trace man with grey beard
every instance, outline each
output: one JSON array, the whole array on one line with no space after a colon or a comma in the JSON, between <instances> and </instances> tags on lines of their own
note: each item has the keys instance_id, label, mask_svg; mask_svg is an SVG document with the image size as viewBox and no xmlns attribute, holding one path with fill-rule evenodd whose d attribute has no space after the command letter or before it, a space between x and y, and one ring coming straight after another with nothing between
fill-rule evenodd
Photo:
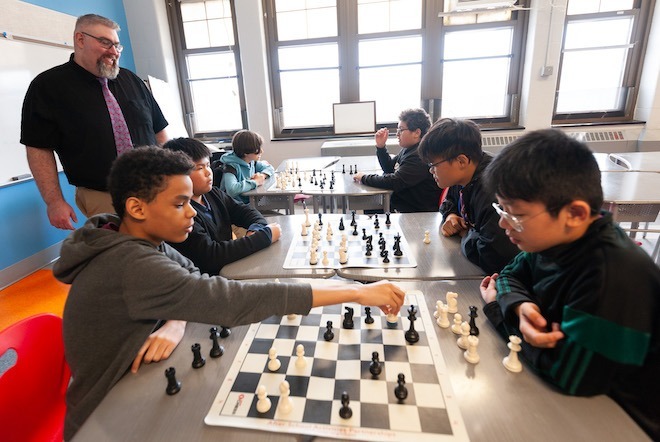
<instances>
[{"instance_id":1,"label":"man with grey beard","mask_svg":"<svg viewBox=\"0 0 660 442\"><path fill-rule=\"evenodd\" d=\"M106 181L112 162L127 147L162 144L168 139L165 129L167 122L161 110L142 80L129 70L119 67L118 62L123 48L118 39L119 26L114 21L95 14L88 14L77 18L73 37L74 52L68 62L39 74L31 83L22 106L21 143L26 146L28 162L42 197L46 203L49 220L54 227L72 230L77 218L73 207L64 199L59 182L54 151L58 154L69 183L76 186L76 204L86 216L114 211L107 189ZM117 133L123 133L123 139L118 138Z\"/></svg>"}]
</instances>

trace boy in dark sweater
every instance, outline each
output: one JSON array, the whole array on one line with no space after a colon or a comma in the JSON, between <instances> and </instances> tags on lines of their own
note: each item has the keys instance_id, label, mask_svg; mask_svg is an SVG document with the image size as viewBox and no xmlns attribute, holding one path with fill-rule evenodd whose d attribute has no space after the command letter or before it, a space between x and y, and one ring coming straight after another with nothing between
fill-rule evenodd
<instances>
[{"instance_id":1,"label":"boy in dark sweater","mask_svg":"<svg viewBox=\"0 0 660 442\"><path fill-rule=\"evenodd\" d=\"M126 373L145 340L163 321L178 320L233 326L262 320L272 315L307 314L312 307L349 302L377 306L389 313L397 313L404 300L404 291L385 281L367 285L349 285L314 287L308 284L238 282L202 273L189 261L165 242L183 242L192 230L195 211L190 203L193 195L190 173L194 164L185 154L148 146L131 150L117 158L110 172L109 189L117 215L103 214L92 217L63 242L60 258L54 266L54 274L60 281L71 284L63 315L63 333L66 358L72 373L72 381L67 391L67 406L64 437L69 440L119 379Z\"/></svg>"},{"instance_id":2,"label":"boy in dark sweater","mask_svg":"<svg viewBox=\"0 0 660 442\"><path fill-rule=\"evenodd\" d=\"M445 236L461 235L461 247L464 255L487 274L500 271L519 252L516 246L510 242L498 224L499 217L492 206L494 195L492 191L484 187L481 173L492 160L492 155L482 151L480 130L473 121L445 118L437 121L422 140L419 147L419 154L428 164L429 169L438 187L448 189L446 197L440 207L444 220L440 232Z\"/></svg>"},{"instance_id":3,"label":"boy in dark sweater","mask_svg":"<svg viewBox=\"0 0 660 442\"><path fill-rule=\"evenodd\" d=\"M430 116L422 109L409 109L403 111L399 116L399 122L396 134L402 149L395 157L391 158L386 147L389 132L388 128L381 128L375 133L376 152L383 174L367 174L360 172L353 176L354 181L373 187L392 190L391 203L392 209L401 212L434 212L438 210L439 200L441 193L427 172L427 168L418 154L418 148L420 141L431 125Z\"/></svg>"},{"instance_id":4,"label":"boy in dark sweater","mask_svg":"<svg viewBox=\"0 0 660 442\"><path fill-rule=\"evenodd\" d=\"M660 440L660 331L660 270L643 250L638 246L613 222L611 214L600 210L603 200L598 164L587 146L557 130L541 130L526 134L512 143L493 159L484 174L487 183L496 193L500 225L522 252L502 272L485 278L480 287L486 304L483 311L503 336L515 334L524 337L522 355L539 374L567 394L578 395L607 394L620 404L654 440Z\"/></svg>"},{"instance_id":5,"label":"boy in dark sweater","mask_svg":"<svg viewBox=\"0 0 660 442\"><path fill-rule=\"evenodd\" d=\"M196 211L193 229L186 240L180 243L169 244L192 261L204 274L217 275L223 266L243 258L267 247L278 240L281 234L281 229L278 223L268 224L259 211L230 197L227 193L212 185L213 175L210 165L211 152L205 144L197 140L189 138L177 138L167 142L163 147L170 150L183 152L196 164L190 175L193 186L192 206ZM247 229L246 236L232 240L232 224Z\"/></svg>"}]
</instances>

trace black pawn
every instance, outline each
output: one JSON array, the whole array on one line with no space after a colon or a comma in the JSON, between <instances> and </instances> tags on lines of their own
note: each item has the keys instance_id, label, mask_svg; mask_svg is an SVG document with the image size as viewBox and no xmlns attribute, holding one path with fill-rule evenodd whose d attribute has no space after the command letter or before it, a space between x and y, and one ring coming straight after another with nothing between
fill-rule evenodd
<instances>
[{"instance_id":1,"label":"black pawn","mask_svg":"<svg viewBox=\"0 0 660 442\"><path fill-rule=\"evenodd\" d=\"M341 218L340 221L338 229L341 231L343 231L345 228L343 220L343 218Z\"/></svg>"},{"instance_id":2,"label":"black pawn","mask_svg":"<svg viewBox=\"0 0 660 442\"><path fill-rule=\"evenodd\" d=\"M415 317L417 312L413 304L408 309L408 313L409 313L408 317L410 324L409 330L405 332L405 340L410 343L413 344L419 341L419 333L415 330L414 326L414 322L417 318Z\"/></svg>"},{"instance_id":3,"label":"black pawn","mask_svg":"<svg viewBox=\"0 0 660 442\"><path fill-rule=\"evenodd\" d=\"M349 405L350 400L347 392L343 391L341 395L341 402L342 406L339 411L339 414L342 419L350 419L352 416L352 411Z\"/></svg>"},{"instance_id":4,"label":"black pawn","mask_svg":"<svg viewBox=\"0 0 660 442\"><path fill-rule=\"evenodd\" d=\"M327 321L326 331L323 336L325 341L332 341L334 338L334 334L332 328L332 321Z\"/></svg>"},{"instance_id":5,"label":"black pawn","mask_svg":"<svg viewBox=\"0 0 660 442\"><path fill-rule=\"evenodd\" d=\"M345 307L346 311L344 314L343 327L345 329L353 329L354 327L354 323L353 319L354 309L350 307Z\"/></svg>"},{"instance_id":6,"label":"black pawn","mask_svg":"<svg viewBox=\"0 0 660 442\"><path fill-rule=\"evenodd\" d=\"M358 168L356 163L354 166L354 173L358 174L356 173L358 173Z\"/></svg>"},{"instance_id":7,"label":"black pawn","mask_svg":"<svg viewBox=\"0 0 660 442\"><path fill-rule=\"evenodd\" d=\"M345 165L343 163L342 166L342 173L344 174L346 173L345 169Z\"/></svg>"},{"instance_id":8,"label":"black pawn","mask_svg":"<svg viewBox=\"0 0 660 442\"><path fill-rule=\"evenodd\" d=\"M384 252L383 263L390 263L390 261L388 255L389 253L386 249L385 251L384 249L383 254Z\"/></svg>"},{"instance_id":9,"label":"black pawn","mask_svg":"<svg viewBox=\"0 0 660 442\"><path fill-rule=\"evenodd\" d=\"M390 212L386 212L386 219L385 224L389 226L391 223L390 216Z\"/></svg>"},{"instance_id":10,"label":"black pawn","mask_svg":"<svg viewBox=\"0 0 660 442\"><path fill-rule=\"evenodd\" d=\"M322 213L318 213L318 215L319 225L321 226L323 225L322 218Z\"/></svg>"},{"instance_id":11,"label":"black pawn","mask_svg":"<svg viewBox=\"0 0 660 442\"><path fill-rule=\"evenodd\" d=\"M471 306L469 307L470 313L469 312L470 321L469 319L470 331L470 335L477 336L479 335L479 330L475 322L476 317L478 317L477 311L477 307L475 306Z\"/></svg>"},{"instance_id":12,"label":"black pawn","mask_svg":"<svg viewBox=\"0 0 660 442\"><path fill-rule=\"evenodd\" d=\"M220 336L217 327L211 327L210 332L210 338L212 341L212 348L210 351L210 357L215 358L222 356L224 353L224 348L218 344L218 340Z\"/></svg>"},{"instance_id":13,"label":"black pawn","mask_svg":"<svg viewBox=\"0 0 660 442\"><path fill-rule=\"evenodd\" d=\"M199 343L194 343L191 347L194 357L192 364L192 367L196 369L204 366L206 361L204 357L201 354L201 347Z\"/></svg>"},{"instance_id":14,"label":"black pawn","mask_svg":"<svg viewBox=\"0 0 660 442\"><path fill-rule=\"evenodd\" d=\"M330 184L329 189L332 190L334 189L334 181L330 181Z\"/></svg>"},{"instance_id":15,"label":"black pawn","mask_svg":"<svg viewBox=\"0 0 660 442\"><path fill-rule=\"evenodd\" d=\"M226 338L231 334L231 330L228 328L224 326L221 326L220 337L224 339L225 338Z\"/></svg>"},{"instance_id":16,"label":"black pawn","mask_svg":"<svg viewBox=\"0 0 660 442\"><path fill-rule=\"evenodd\" d=\"M169 395L173 395L179 392L181 388L181 384L176 378L176 371L174 367L170 367L165 370L165 375L168 381L168 384L165 392Z\"/></svg>"},{"instance_id":17,"label":"black pawn","mask_svg":"<svg viewBox=\"0 0 660 442\"><path fill-rule=\"evenodd\" d=\"M379 229L380 225L379 227L379 220L377 216L377 214L374 221L374 229Z\"/></svg>"},{"instance_id":18,"label":"black pawn","mask_svg":"<svg viewBox=\"0 0 660 442\"><path fill-rule=\"evenodd\" d=\"M366 240L367 238L366 232L366 228L364 228L362 229L363 233L362 240Z\"/></svg>"},{"instance_id":19,"label":"black pawn","mask_svg":"<svg viewBox=\"0 0 660 442\"><path fill-rule=\"evenodd\" d=\"M358 230L357 230L358 228L357 223L353 226L354 228L354 229L352 233L353 236L358 236Z\"/></svg>"},{"instance_id":20,"label":"black pawn","mask_svg":"<svg viewBox=\"0 0 660 442\"><path fill-rule=\"evenodd\" d=\"M408 395L408 391L406 387L405 386L405 376L403 373L399 373L398 376L397 384L398 384L394 391L395 397L400 401L402 401L406 399Z\"/></svg>"},{"instance_id":21,"label":"black pawn","mask_svg":"<svg viewBox=\"0 0 660 442\"><path fill-rule=\"evenodd\" d=\"M350 225L353 226L357 225L356 218L355 220L356 215L356 211L354 210L352 210L351 213L352 218L351 223Z\"/></svg>"},{"instance_id":22,"label":"black pawn","mask_svg":"<svg viewBox=\"0 0 660 442\"><path fill-rule=\"evenodd\" d=\"M364 321L366 324L370 324L374 323L374 320L371 314L371 308L369 307L365 307L365 314L366 316Z\"/></svg>"},{"instance_id":23,"label":"black pawn","mask_svg":"<svg viewBox=\"0 0 660 442\"><path fill-rule=\"evenodd\" d=\"M375 377L379 376L382 372L382 368L379 359L379 353L374 351L372 354L372 361L369 368L370 373Z\"/></svg>"}]
</instances>

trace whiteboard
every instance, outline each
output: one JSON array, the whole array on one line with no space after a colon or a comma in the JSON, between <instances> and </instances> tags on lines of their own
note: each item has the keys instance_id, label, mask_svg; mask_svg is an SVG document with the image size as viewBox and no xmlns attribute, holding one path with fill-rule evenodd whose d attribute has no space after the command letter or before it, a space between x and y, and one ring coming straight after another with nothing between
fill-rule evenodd
<instances>
[{"instance_id":1,"label":"whiteboard","mask_svg":"<svg viewBox=\"0 0 660 442\"><path fill-rule=\"evenodd\" d=\"M30 83L35 76L50 68L67 62L74 49L64 48L8 39L0 37L0 103L2 103L2 115L0 119L0 184L8 182L13 177L30 173L26 157L25 148L20 142L20 132L21 114L24 97Z\"/></svg>"}]
</instances>

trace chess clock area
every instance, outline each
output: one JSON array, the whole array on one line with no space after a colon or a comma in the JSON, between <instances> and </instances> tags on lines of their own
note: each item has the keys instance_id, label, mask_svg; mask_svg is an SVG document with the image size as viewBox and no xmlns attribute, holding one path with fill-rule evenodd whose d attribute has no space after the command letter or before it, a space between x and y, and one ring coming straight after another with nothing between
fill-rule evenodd
<instances>
[{"instance_id":1,"label":"chess clock area","mask_svg":"<svg viewBox=\"0 0 660 442\"><path fill-rule=\"evenodd\" d=\"M364 308L353 304L313 310L308 316L274 317L250 326L234 327L226 338L217 339L225 353L218 357L210 356L220 325L189 323L183 340L168 361L143 366L137 375L128 373L114 387L76 435L75 441L98 440L292 441L310 438L294 427L313 426L314 440L355 440L364 428L362 440L471 440L475 441L608 440L647 441L647 437L615 402L604 396L588 398L566 396L549 387L524 364L516 365L516 340L508 343L497 335L483 315L478 280L396 282L407 291L407 301L397 317L396 328L389 328L391 320L375 307L369 313L375 323L368 324ZM451 331L455 324L454 305L469 339L472 327L478 329L478 347L471 352L456 345L461 336ZM178 392L168 395L169 381L164 372L174 366ZM269 370L269 351L275 348L280 366L274 371ZM193 345L200 344L204 366L192 367L197 358ZM336 277L329 280L313 280L314 284L353 283ZM343 327L348 307L352 308L353 329ZM411 322L419 340L415 344L406 339ZM416 320L408 320L410 304L416 309ZM280 409L282 394L289 404ZM391 427L383 430L381 419ZM318 424L326 415L330 422ZM257 403L266 398L269 406ZM235 420L228 426L222 419Z\"/></svg>"}]
</instances>

